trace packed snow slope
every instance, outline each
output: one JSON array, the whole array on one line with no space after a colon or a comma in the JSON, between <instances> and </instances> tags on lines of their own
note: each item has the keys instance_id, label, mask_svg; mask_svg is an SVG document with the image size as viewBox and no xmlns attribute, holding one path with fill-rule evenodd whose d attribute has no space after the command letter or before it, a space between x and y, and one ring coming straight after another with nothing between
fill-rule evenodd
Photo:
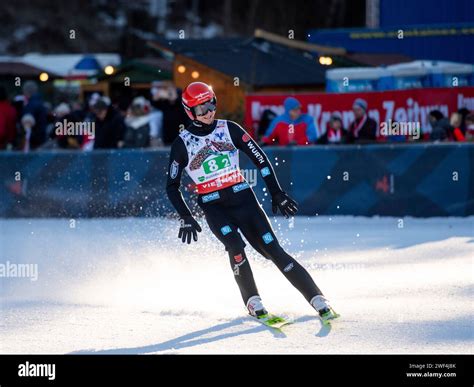
<instances>
[{"instance_id":1,"label":"packed snow slope","mask_svg":"<svg viewBox=\"0 0 474 387\"><path fill-rule=\"evenodd\" d=\"M123 219L99 220L39 219L0 220L0 263L4 269L0 282L0 353L102 353L125 354L200 353L314 353L473 353L474 335L473 303L474 297L474 218L444 218L416 219L337 217L297 217L293 220L270 218L281 242L310 272L342 317L330 328L323 328L313 310L270 261L248 248L253 271L264 303L269 311L294 318L295 322L280 331L265 327L247 316L224 249L205 226L196 244L184 245L177 239L178 221L163 219ZM37 277L14 278L11 267L20 264L37 265Z\"/></svg>"}]
</instances>

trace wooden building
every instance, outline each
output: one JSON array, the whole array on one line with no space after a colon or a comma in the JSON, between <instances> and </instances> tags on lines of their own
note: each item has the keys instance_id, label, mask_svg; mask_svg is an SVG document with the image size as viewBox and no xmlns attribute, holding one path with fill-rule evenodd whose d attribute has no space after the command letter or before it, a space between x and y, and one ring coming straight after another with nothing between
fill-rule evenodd
<instances>
[{"instance_id":1,"label":"wooden building","mask_svg":"<svg viewBox=\"0 0 474 387\"><path fill-rule=\"evenodd\" d=\"M345 55L344 49L318 46L291 40L257 30L255 36L248 38L193 39L156 40L148 43L151 47L159 51L160 55L170 58L173 64L173 79L177 87L182 88L194 81L201 81L210 84L217 94L220 113L224 118L239 119L243 117L245 94L253 92L267 92L288 93L318 91L324 91L326 66L319 64L319 56L322 52L332 55ZM352 64L344 60L344 65Z\"/></svg>"}]
</instances>

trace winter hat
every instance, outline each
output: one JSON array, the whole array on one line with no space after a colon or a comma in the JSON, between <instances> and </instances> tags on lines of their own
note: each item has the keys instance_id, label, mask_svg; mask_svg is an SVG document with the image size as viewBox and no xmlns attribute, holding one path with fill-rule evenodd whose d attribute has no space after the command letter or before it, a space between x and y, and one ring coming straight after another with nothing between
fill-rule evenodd
<instances>
[{"instance_id":1,"label":"winter hat","mask_svg":"<svg viewBox=\"0 0 474 387\"><path fill-rule=\"evenodd\" d=\"M135 97L132 102L132 105L141 107L143 109L148 108L150 104L148 100L145 97L141 96L137 96L139 97Z\"/></svg>"},{"instance_id":2,"label":"winter hat","mask_svg":"<svg viewBox=\"0 0 474 387\"><path fill-rule=\"evenodd\" d=\"M147 99L142 96L139 96L134 98L132 102L131 107L135 112L140 111L143 113L148 113L150 109L150 103Z\"/></svg>"},{"instance_id":3,"label":"winter hat","mask_svg":"<svg viewBox=\"0 0 474 387\"><path fill-rule=\"evenodd\" d=\"M284 104L285 111L288 112L301 106L300 102L295 98L293 97L289 97L285 99Z\"/></svg>"},{"instance_id":4,"label":"winter hat","mask_svg":"<svg viewBox=\"0 0 474 387\"><path fill-rule=\"evenodd\" d=\"M71 110L68 104L63 102L64 103L60 103L54 110L54 114L61 117L70 113Z\"/></svg>"},{"instance_id":5,"label":"winter hat","mask_svg":"<svg viewBox=\"0 0 474 387\"><path fill-rule=\"evenodd\" d=\"M337 120L341 122L342 122L342 117L341 113L337 112L333 112L330 118L330 120Z\"/></svg>"},{"instance_id":6,"label":"winter hat","mask_svg":"<svg viewBox=\"0 0 474 387\"><path fill-rule=\"evenodd\" d=\"M443 113L439 110L433 110L429 112L429 115L436 119L436 121L438 121L444 118L444 117Z\"/></svg>"},{"instance_id":7,"label":"winter hat","mask_svg":"<svg viewBox=\"0 0 474 387\"><path fill-rule=\"evenodd\" d=\"M90 96L90 97L88 101L89 105L89 107L93 107L97 102L100 99L101 95L99 93L95 92Z\"/></svg>"},{"instance_id":8,"label":"winter hat","mask_svg":"<svg viewBox=\"0 0 474 387\"><path fill-rule=\"evenodd\" d=\"M110 98L106 97L100 97L97 101L93 106L92 109L97 111L101 111L106 110L108 109L111 103L110 100Z\"/></svg>"},{"instance_id":9,"label":"winter hat","mask_svg":"<svg viewBox=\"0 0 474 387\"><path fill-rule=\"evenodd\" d=\"M363 99L362 98L358 98L354 101L353 106L359 106L361 108L365 111L367 111L368 106L367 102Z\"/></svg>"},{"instance_id":10,"label":"winter hat","mask_svg":"<svg viewBox=\"0 0 474 387\"><path fill-rule=\"evenodd\" d=\"M33 115L31 114L25 114L21 119L21 124L24 126L26 126L28 123L32 125L33 126L35 126L36 122L36 121Z\"/></svg>"}]
</instances>

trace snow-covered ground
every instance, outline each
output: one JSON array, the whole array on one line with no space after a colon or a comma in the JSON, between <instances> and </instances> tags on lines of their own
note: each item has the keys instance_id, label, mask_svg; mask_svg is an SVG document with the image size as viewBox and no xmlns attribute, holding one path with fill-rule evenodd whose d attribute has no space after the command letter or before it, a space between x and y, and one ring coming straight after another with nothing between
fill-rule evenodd
<instances>
[{"instance_id":1,"label":"snow-covered ground","mask_svg":"<svg viewBox=\"0 0 474 387\"><path fill-rule=\"evenodd\" d=\"M293 222L280 218L272 218L281 242L310 272L342 317L331 329L323 328L310 307L299 293L289 285L273 264L251 251L251 264L264 302L270 311L295 318L295 324L285 327L281 333L263 326L246 316L224 249L205 227L198 244L184 245L177 239L177 221L159 219L77 220L75 225L68 219L46 219L0 220L0 265L12 276L14 264L37 264L37 280L32 270L27 278L0 277L0 353L317 353L473 353L474 335L473 303L474 297L474 218L404 219L402 224L395 218L320 217L296 217Z\"/></svg>"}]
</instances>

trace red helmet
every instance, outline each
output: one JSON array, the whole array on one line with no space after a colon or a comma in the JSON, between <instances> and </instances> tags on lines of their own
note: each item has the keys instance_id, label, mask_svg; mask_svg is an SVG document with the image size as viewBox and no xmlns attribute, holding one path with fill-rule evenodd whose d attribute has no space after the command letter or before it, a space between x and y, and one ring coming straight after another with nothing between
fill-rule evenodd
<instances>
[{"instance_id":1,"label":"red helmet","mask_svg":"<svg viewBox=\"0 0 474 387\"><path fill-rule=\"evenodd\" d=\"M183 92L182 97L182 103L188 116L194 121L198 115L206 114L210 110L215 110L216 104L216 97L214 92L210 86L202 82L193 82L187 86ZM199 108L197 112L195 108L200 105L204 105L204 109ZM205 103L209 102L209 104Z\"/></svg>"}]
</instances>

